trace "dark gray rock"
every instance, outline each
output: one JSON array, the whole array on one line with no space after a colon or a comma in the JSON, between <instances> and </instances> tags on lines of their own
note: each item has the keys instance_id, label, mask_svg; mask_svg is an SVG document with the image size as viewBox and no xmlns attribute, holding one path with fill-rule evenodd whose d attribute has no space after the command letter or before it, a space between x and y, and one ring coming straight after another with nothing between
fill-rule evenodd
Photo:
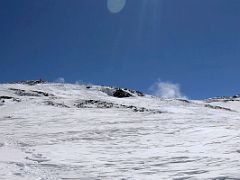
<instances>
[{"instance_id":1,"label":"dark gray rock","mask_svg":"<svg viewBox=\"0 0 240 180\"><path fill-rule=\"evenodd\" d=\"M117 88L113 94L114 97L121 98L130 97L133 95L124 90L119 88L118 90Z\"/></svg>"}]
</instances>

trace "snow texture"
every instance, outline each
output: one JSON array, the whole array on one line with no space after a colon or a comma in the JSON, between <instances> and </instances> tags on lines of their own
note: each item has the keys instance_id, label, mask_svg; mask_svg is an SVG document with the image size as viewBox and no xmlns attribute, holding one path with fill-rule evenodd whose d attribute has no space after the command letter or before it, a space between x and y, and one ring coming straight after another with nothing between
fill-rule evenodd
<instances>
[{"instance_id":1,"label":"snow texture","mask_svg":"<svg viewBox=\"0 0 240 180\"><path fill-rule=\"evenodd\" d=\"M120 98L113 96L115 89L111 87L78 85L58 83L43 83L31 84L18 83L14 84L0 84L0 179L21 180L40 180L105 179L129 179L134 180L157 179L240 179L240 97L223 97L199 101L179 99L164 99L142 94L140 92L122 89L132 95L128 97Z\"/></svg>"}]
</instances>

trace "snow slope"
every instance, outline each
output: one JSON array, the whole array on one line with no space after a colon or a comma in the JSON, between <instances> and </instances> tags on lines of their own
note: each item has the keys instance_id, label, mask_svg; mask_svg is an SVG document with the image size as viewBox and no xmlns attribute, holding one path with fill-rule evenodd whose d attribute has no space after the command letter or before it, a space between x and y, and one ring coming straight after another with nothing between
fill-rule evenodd
<instances>
[{"instance_id":1,"label":"snow slope","mask_svg":"<svg viewBox=\"0 0 240 180\"><path fill-rule=\"evenodd\" d=\"M175 99L166 100L148 95L143 95L138 92L129 90L122 90L132 96L122 98L114 97L114 88L102 86L93 86L66 84L42 83L30 85L22 83L14 84L0 84L0 179L27 180L35 180L105 179L132 179L136 180L147 179L240 179L240 98L218 98L199 101Z\"/></svg>"}]
</instances>

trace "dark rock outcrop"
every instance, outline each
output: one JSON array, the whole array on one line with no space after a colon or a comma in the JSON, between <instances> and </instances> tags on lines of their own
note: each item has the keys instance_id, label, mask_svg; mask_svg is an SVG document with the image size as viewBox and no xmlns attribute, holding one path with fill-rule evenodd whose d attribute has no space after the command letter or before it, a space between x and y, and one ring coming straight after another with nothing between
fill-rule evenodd
<instances>
[{"instance_id":1,"label":"dark rock outcrop","mask_svg":"<svg viewBox=\"0 0 240 180\"><path fill-rule=\"evenodd\" d=\"M131 97L133 95L128 92L124 90L119 88L120 89L116 89L113 93L113 96L119 98Z\"/></svg>"},{"instance_id":2,"label":"dark rock outcrop","mask_svg":"<svg viewBox=\"0 0 240 180\"><path fill-rule=\"evenodd\" d=\"M17 102L18 102L22 101L18 98L13 97L9 96L0 96L0 100L3 102L5 102L5 100L10 100L10 99Z\"/></svg>"},{"instance_id":3,"label":"dark rock outcrop","mask_svg":"<svg viewBox=\"0 0 240 180\"><path fill-rule=\"evenodd\" d=\"M124 88L125 91L129 91L130 93L135 94L138 96L143 97L145 95L141 92L136 90L132 90L130 89Z\"/></svg>"},{"instance_id":4,"label":"dark rock outcrop","mask_svg":"<svg viewBox=\"0 0 240 180\"><path fill-rule=\"evenodd\" d=\"M7 96L0 96L0 99L15 99L13 97Z\"/></svg>"},{"instance_id":5,"label":"dark rock outcrop","mask_svg":"<svg viewBox=\"0 0 240 180\"><path fill-rule=\"evenodd\" d=\"M145 95L142 92L138 91L125 88L117 88L109 86L108 87L104 86L101 89L101 91L107 94L107 95L119 98L124 98L128 97L137 96L143 97Z\"/></svg>"}]
</instances>

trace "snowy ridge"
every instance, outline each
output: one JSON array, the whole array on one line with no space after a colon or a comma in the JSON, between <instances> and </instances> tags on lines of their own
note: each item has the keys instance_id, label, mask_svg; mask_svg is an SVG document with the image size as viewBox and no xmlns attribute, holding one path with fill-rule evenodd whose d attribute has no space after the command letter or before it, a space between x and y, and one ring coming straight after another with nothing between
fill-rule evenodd
<instances>
[{"instance_id":1,"label":"snowy ridge","mask_svg":"<svg viewBox=\"0 0 240 180\"><path fill-rule=\"evenodd\" d=\"M103 86L50 83L43 81L22 81L15 84L0 84L0 179L26 180L39 179L48 179L52 180L65 179L200 179L240 179L240 96L214 98L205 100L163 99L144 94L137 91L126 89Z\"/></svg>"}]
</instances>

